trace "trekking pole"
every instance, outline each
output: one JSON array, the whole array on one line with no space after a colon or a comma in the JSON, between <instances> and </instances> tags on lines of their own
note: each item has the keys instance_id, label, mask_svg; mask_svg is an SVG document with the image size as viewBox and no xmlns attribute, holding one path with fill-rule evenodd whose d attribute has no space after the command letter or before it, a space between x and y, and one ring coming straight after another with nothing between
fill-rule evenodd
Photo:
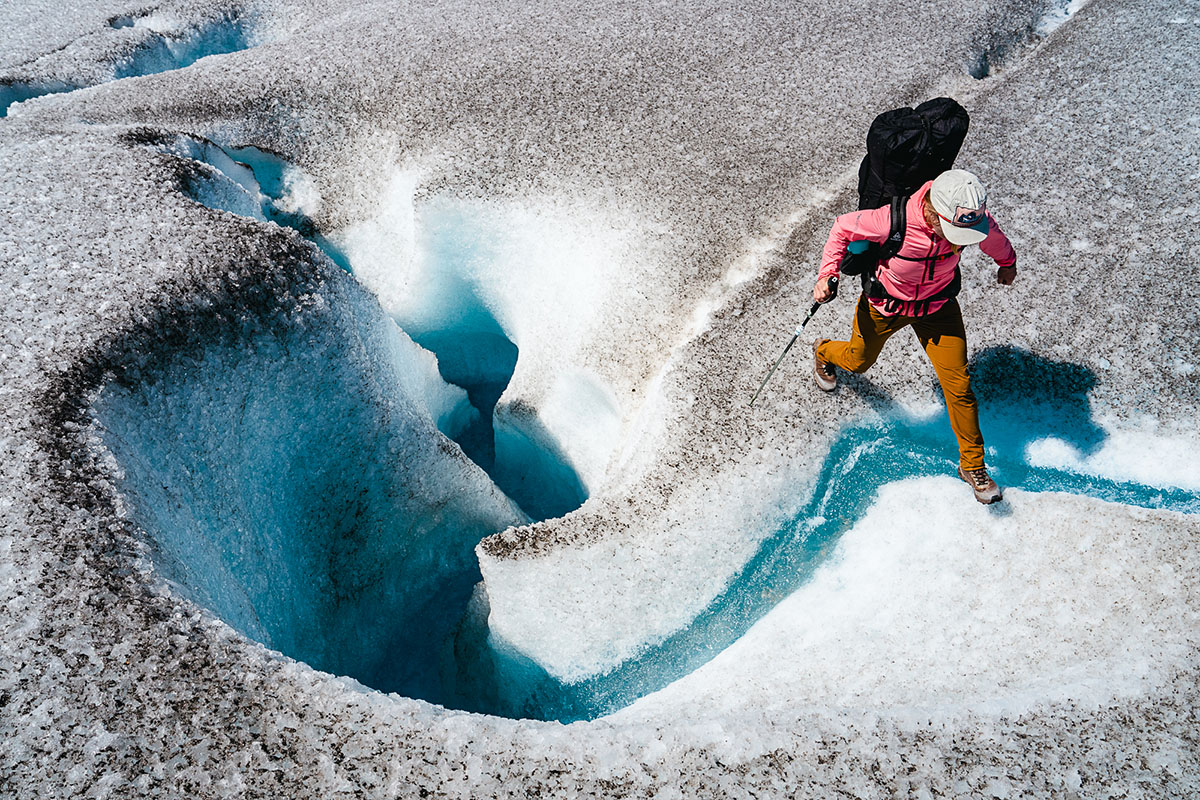
<instances>
[{"instance_id":1,"label":"trekking pole","mask_svg":"<svg viewBox=\"0 0 1200 800\"><path fill-rule=\"evenodd\" d=\"M815 302L800 326L795 329L793 336L760 385L749 403L751 407L784 358L795 343L805 327L823 303ZM838 286L838 279L835 275L829 278L829 286L832 294L825 303L836 297Z\"/></svg>"}]
</instances>

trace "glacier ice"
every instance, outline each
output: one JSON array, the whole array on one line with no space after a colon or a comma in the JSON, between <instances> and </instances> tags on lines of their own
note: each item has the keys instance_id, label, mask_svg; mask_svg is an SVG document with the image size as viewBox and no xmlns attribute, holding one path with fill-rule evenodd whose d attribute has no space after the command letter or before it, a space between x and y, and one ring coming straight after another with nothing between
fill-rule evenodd
<instances>
[{"instance_id":1,"label":"glacier ice","mask_svg":"<svg viewBox=\"0 0 1200 800\"><path fill-rule=\"evenodd\" d=\"M165 153L186 159L182 174L182 189L193 199L211 208L274 223L294 230L313 243L331 260L345 270L351 271L347 256L318 229L312 218L320 211L322 203L320 192L311 176L278 156L254 147L225 147L206 139L182 136L167 136L152 130L143 130L130 138L135 141L148 143Z\"/></svg>"},{"instance_id":2,"label":"glacier ice","mask_svg":"<svg viewBox=\"0 0 1200 800\"><path fill-rule=\"evenodd\" d=\"M727 714L748 706L779 710L779 697L789 696L792 702L862 707L888 705L947 710L971 701L998 714L1019 715L1051 697L1089 704L1115 695L1137 695L1146 683L1162 680L1156 655L1189 648L1188 618L1171 613L1162 598L1187 594L1188 569L1161 570L1152 554L1161 544L1168 513L1144 512L1131 527L1107 502L1006 488L1008 506L1002 515L986 508L963 509L952 502L955 477L914 477L882 487L875 501L831 548L810 579L763 616L742 638L695 672L617 713L622 719L645 719L666 708L690 708L692 713ZM1066 581L1044 566L1046 562L1085 566L1086 580ZM1140 625L1112 624L1113 608L1137 609ZM1044 636L1058 640L1055 648L1032 648L1029 643ZM783 660L791 669L774 671L770 665ZM763 674L772 674L777 685L763 683Z\"/></svg>"},{"instance_id":3,"label":"glacier ice","mask_svg":"<svg viewBox=\"0 0 1200 800\"><path fill-rule=\"evenodd\" d=\"M276 42L135 79L111 80L141 41L242 13L224 1L145 3L85 0L63 14L39 0L0 4L0 81L94 87L18 104L0 124L0 320L0 604L0 767L17 797L194 795L697 796L988 796L1197 795L1196 516L1157 508L1193 494L1197 412L1193 208L1163 206L1195 173L1195 129L1184 112L1196 93L1193 20L1174 5L1116 0L1086 7L976 81L966 71L981 52L1027 34L1057 3L1029 0L918 7L853 0L835 4L520 4L347 2L336 11L308 0L254 2L254 26ZM95 359L140 330L132 360L181 349L208 306L236 321L256 309L321 324L237 339L289 352L262 364L206 338L214 358L194 368L232 394L249 390L217 364L242 363L248 377L359 345L349 333L370 321L378 335L335 372L282 379L372 386L376 368L420 438L410 445L525 519L437 427L487 462L482 395L518 357L493 413L492 436L512 418L564 451L589 500L567 516L506 528L476 548L483 584L463 586L455 658L487 661L531 688L550 674L586 683L692 625L810 501L840 435L860 431L841 466L871 463L874 440L924 430L933 470L947 441L922 354L898 341L867 379L830 398L807 391L802 360L786 363L762 410L747 414L743 403L797 315L829 217L846 207L864 130L874 112L941 93L959 96L973 113L962 165L983 174L1021 256L1018 286L997 291L967 258L963 299L973 353L1008 347L1093 374L1084 415L1005 396L984 432L1011 480L1044 480L1123 501L1013 489L1007 517L974 506L952 478L916 478L884 487L864 517L812 562L812 579L766 612L739 641L700 669L612 715L568 725L463 713L366 687L274 653L202 611L182 583L163 586L131 499L115 490L121 469L75 411L103 381ZM496 323L505 338L435 360L387 321L411 325L442 283ZM137 144L145 130L220 144L258 185L230 180ZM435 671L483 709L499 707L488 672L447 668ZM158 402L194 412L186 368ZM810 326L817 336L844 332L844 307L832 307ZM440 225L448 245L480 259L426 259ZM353 250L353 277L378 297L382 314L330 258ZM480 386L452 390L438 370L453 364ZM362 422L362 391L328 402ZM178 192L192 181L219 209L204 208ZM269 396L256 408L289 418L286 398ZM153 384L117 383L128 399L155 394ZM1033 413L1037 437L1006 421Z\"/></svg>"},{"instance_id":4,"label":"glacier ice","mask_svg":"<svg viewBox=\"0 0 1200 800\"><path fill-rule=\"evenodd\" d=\"M105 24L96 26L90 31L77 33L74 40L38 58L8 66L0 63L0 118L6 117L13 104L51 94L57 94L120 79L154 74L184 68L207 56L237 52L263 42L267 39L256 31L253 20L240 10L204 9L162 9L110 16ZM92 56L98 63L72 61L69 51L76 48ZM51 77L29 78L29 67L35 63ZM14 6L13 11L20 15L21 9Z\"/></svg>"}]
</instances>

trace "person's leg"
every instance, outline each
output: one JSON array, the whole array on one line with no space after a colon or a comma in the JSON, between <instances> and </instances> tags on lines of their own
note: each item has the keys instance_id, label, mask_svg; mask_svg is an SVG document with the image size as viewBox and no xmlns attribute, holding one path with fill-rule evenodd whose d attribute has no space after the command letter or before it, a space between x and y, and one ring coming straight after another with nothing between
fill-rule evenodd
<instances>
[{"instance_id":1,"label":"person's leg","mask_svg":"<svg viewBox=\"0 0 1200 800\"><path fill-rule=\"evenodd\" d=\"M966 472L984 468L984 443L979 424L977 401L971 389L967 368L967 350L964 325L959 304L952 298L935 313L912 321L914 331L935 369L944 394L951 426L958 440L961 468Z\"/></svg>"},{"instance_id":2,"label":"person's leg","mask_svg":"<svg viewBox=\"0 0 1200 800\"><path fill-rule=\"evenodd\" d=\"M817 359L826 364L857 373L863 373L874 364L885 343L890 336L908 324L909 318L885 317L871 307L864 296L860 296L853 321L852 335L850 341L825 341L816 350Z\"/></svg>"}]
</instances>

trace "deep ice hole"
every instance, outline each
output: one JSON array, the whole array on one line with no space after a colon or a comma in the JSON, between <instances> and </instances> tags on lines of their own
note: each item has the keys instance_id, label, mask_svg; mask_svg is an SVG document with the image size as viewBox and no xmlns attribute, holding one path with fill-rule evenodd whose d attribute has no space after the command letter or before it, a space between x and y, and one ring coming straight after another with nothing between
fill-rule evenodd
<instances>
[{"instance_id":1,"label":"deep ice hole","mask_svg":"<svg viewBox=\"0 0 1200 800\"><path fill-rule=\"evenodd\" d=\"M346 276L344 287L292 299L297 307L247 314L230 308L231 329L213 329L189 349L155 353L153 370L133 369L141 378L110 383L93 406L106 443L123 469L123 486L136 520L150 534L150 555L158 571L179 590L247 635L321 669L351 676L372 687L451 705L477 704L456 694L464 675L455 662L455 637L480 574L473 550L481 538L515 524L571 512L587 498L586 489L534 409L517 402L493 417L520 355L492 313L455 271L455 262L470 255L451 231L435 224L429 251L444 264L424 311L413 319L414 343L363 286ZM320 200L306 175L270 153L138 130L129 139L182 157L178 179L185 192L204 205L293 229L348 271L353 265L339 248L320 235L308 214ZM162 350L151 335L144 349ZM458 443L461 450L438 436L438 430Z\"/></svg>"},{"instance_id":2,"label":"deep ice hole","mask_svg":"<svg viewBox=\"0 0 1200 800\"><path fill-rule=\"evenodd\" d=\"M431 357L407 338L364 289L347 277L315 294L297 289L291 304L222 308L170 320L186 327L183 345L155 349L152 337L117 379L104 387L93 408L106 444L123 470L122 486L134 519L150 535L149 552L158 574L241 632L320 669L353 677L372 687L448 703L440 676L456 627L480 574L473 549L482 537L527 519L433 425L466 401L465 393L440 381Z\"/></svg>"},{"instance_id":3,"label":"deep ice hole","mask_svg":"<svg viewBox=\"0 0 1200 800\"><path fill-rule=\"evenodd\" d=\"M491 232L475 222L476 217L451 204L434 207L408 241L392 241L391 235L374 235L364 247L361 234L344 237L351 247L377 257L379 249L414 250L429 268L413 288L414 301L392 315L414 342L435 354L442 379L465 390L474 415L456 417L456 424L441 427L533 520L559 517L579 507L587 498L587 489L565 453L535 409L519 402L497 407L517 365L518 350L469 276L490 260L486 242ZM209 141L180 137L165 149L194 162L182 175L186 193L208 207L279 224L297 231L343 269L356 272L348 251L320 233L310 216L320 207L320 194L309 176L273 154L251 147L222 147ZM594 416L612 418L618 412L601 401L589 404ZM390 253L391 257L403 262L406 254Z\"/></svg>"}]
</instances>

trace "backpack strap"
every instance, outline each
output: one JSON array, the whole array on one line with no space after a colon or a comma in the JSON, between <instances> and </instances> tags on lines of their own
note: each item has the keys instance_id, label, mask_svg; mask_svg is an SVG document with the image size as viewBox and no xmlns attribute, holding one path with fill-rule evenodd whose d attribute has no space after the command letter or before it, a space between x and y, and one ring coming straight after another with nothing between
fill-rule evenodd
<instances>
[{"instance_id":1,"label":"backpack strap","mask_svg":"<svg viewBox=\"0 0 1200 800\"><path fill-rule=\"evenodd\" d=\"M914 302L914 316L923 316L929 313L930 306L935 302L954 298L960 293L962 284L961 269L957 267L950 283L945 287L930 297ZM906 302L893 297L887 292L881 282L872 279L872 283L867 298L882 301L885 309L889 313L895 313Z\"/></svg>"},{"instance_id":2,"label":"backpack strap","mask_svg":"<svg viewBox=\"0 0 1200 800\"><path fill-rule=\"evenodd\" d=\"M928 315L930 307L934 302L951 299L955 297L960 293L962 284L960 268L956 267L954 275L951 282L941 290L930 297L923 300L918 303L917 310L919 311L918 316Z\"/></svg>"},{"instance_id":3,"label":"backpack strap","mask_svg":"<svg viewBox=\"0 0 1200 800\"><path fill-rule=\"evenodd\" d=\"M906 233L907 222L906 215L906 208L909 197L905 195L891 197L890 205L890 232L888 238L879 248L878 255L870 269L862 271L861 277L863 292L869 298L873 297L879 299L886 296L886 292L875 276L878 264L896 256L902 248Z\"/></svg>"},{"instance_id":4,"label":"backpack strap","mask_svg":"<svg viewBox=\"0 0 1200 800\"><path fill-rule=\"evenodd\" d=\"M905 238L907 222L906 217L906 208L909 197L905 195L892 197L890 207L891 224L889 237L881 248L881 260L887 260L898 254L902 247Z\"/></svg>"}]
</instances>

